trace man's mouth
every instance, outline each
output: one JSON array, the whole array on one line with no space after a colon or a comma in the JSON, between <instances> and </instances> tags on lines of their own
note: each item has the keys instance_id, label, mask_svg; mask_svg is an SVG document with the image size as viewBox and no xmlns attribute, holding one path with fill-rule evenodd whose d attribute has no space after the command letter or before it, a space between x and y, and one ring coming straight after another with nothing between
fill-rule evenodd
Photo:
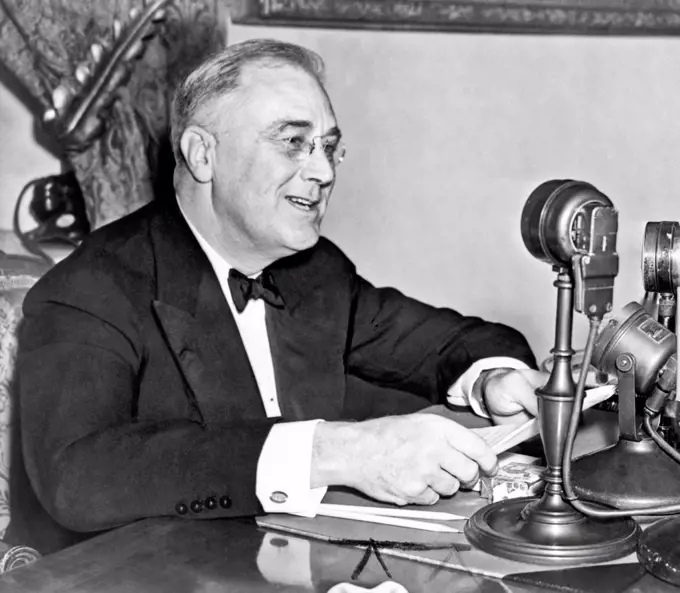
<instances>
[{"instance_id":1,"label":"man's mouth","mask_svg":"<svg viewBox=\"0 0 680 593\"><path fill-rule=\"evenodd\" d=\"M300 197L299 196L287 195L286 198L287 201L297 208L305 211L309 211L317 208L319 204L319 200L312 200Z\"/></svg>"}]
</instances>

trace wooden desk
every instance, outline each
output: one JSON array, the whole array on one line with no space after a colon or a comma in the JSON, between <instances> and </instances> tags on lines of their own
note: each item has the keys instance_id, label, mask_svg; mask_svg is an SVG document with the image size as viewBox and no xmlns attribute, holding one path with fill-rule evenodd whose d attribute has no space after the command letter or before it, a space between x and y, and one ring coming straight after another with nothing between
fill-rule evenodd
<instances>
[{"instance_id":1,"label":"wooden desk","mask_svg":"<svg viewBox=\"0 0 680 593\"><path fill-rule=\"evenodd\" d=\"M326 592L337 583L351 581L350 576L364 553L360 550L261 531L251 521L231 520L192 521L177 519L154 519L142 521L106 534L5 574L0 579L0 590L19 593L38 592L100 593L117 592L173 593L178 592L215 593L223 591L273 591ZM402 583L410 593L441 591L504 591L488 587L501 586L479 576L442 570L406 560L387 558L386 562L395 581ZM374 557L355 584L372 587L388 579ZM518 585L511 592L539 592L540 588ZM290 570L296 562L302 569ZM305 562L309 574L305 583Z\"/></svg>"},{"instance_id":2,"label":"wooden desk","mask_svg":"<svg viewBox=\"0 0 680 593\"><path fill-rule=\"evenodd\" d=\"M163 593L188 592L198 593L280 591L325 593L336 584L351 581L351 575L363 555L363 550L261 530L250 520L215 520L193 521L175 518L145 520L110 532L0 576L0 592L25 593L94 593L123 592ZM510 576L500 581L393 557L385 557L393 581L401 583L411 593L465 592L502 593L535 593L549 591L613 593L676 593L680 590L664 583L647 574L637 563L563 570L546 569L536 573ZM355 584L370 588L389 579L373 556Z\"/></svg>"},{"instance_id":3,"label":"wooden desk","mask_svg":"<svg viewBox=\"0 0 680 593\"><path fill-rule=\"evenodd\" d=\"M0 576L0 591L16 593L108 593L112 592L171 593L265 592L269 591L326 593L332 586L342 582L351 582L351 575L363 555L361 550L259 530L250 520L226 520L194 521L169 518L145 520L103 535ZM501 582L473 574L447 570L416 562L389 557L384 559L395 581L402 584L411 593L455 592L460 593L538 593L556 589L573 592L622 593L677 593L677 589L654 578L637 565L618 565L611 567L590 567L568 571L548 570L532 575L506 578ZM388 579L376 559L372 558L355 584L370 588Z\"/></svg>"}]
</instances>

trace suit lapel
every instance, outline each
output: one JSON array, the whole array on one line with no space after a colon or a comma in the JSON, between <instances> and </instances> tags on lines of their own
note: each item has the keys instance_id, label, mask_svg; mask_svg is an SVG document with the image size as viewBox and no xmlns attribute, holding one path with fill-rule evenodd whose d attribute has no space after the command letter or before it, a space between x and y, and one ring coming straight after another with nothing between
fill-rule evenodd
<instances>
[{"instance_id":1,"label":"suit lapel","mask_svg":"<svg viewBox=\"0 0 680 593\"><path fill-rule=\"evenodd\" d=\"M169 345L193 395L206 425L245 418L263 418L265 414L261 398L247 355L231 312L210 264L175 205L162 211L152 221L151 232L156 261L157 298L152 305Z\"/></svg>"},{"instance_id":2,"label":"suit lapel","mask_svg":"<svg viewBox=\"0 0 680 593\"><path fill-rule=\"evenodd\" d=\"M286 304L284 309L266 307L266 320L275 373L278 394L283 416L287 420L301 420L321 418L331 420L340 418L343 406L345 389L344 352L346 333L344 306L349 309L349 296L344 297L342 291L324 271L325 266L319 260L318 253L313 249L275 263L268 269Z\"/></svg>"}]
</instances>

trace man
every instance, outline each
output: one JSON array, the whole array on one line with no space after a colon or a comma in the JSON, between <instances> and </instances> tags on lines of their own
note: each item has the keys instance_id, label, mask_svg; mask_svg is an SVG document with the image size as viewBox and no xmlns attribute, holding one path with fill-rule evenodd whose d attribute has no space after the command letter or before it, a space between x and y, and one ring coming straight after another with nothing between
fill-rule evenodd
<instances>
[{"instance_id":1,"label":"man","mask_svg":"<svg viewBox=\"0 0 680 593\"><path fill-rule=\"evenodd\" d=\"M448 418L418 412L430 404L467 402L496 421L519 422L536 413L534 389L545 382L522 335L507 327L421 304L392 289L377 289L357 274L353 265L333 243L320 237L320 227L344 151L339 126L322 83L321 59L300 46L258 39L233 46L191 72L176 92L172 117L176 204L169 207L156 203L92 234L72 255L43 277L26 298L19 370L23 442L27 474L41 504L56 523L69 532L93 533L148 517L173 515L190 519L247 516L270 511L312 514L329 485L349 486L383 502L432 504L495 468L496 456L479 437Z\"/></svg>"}]
</instances>

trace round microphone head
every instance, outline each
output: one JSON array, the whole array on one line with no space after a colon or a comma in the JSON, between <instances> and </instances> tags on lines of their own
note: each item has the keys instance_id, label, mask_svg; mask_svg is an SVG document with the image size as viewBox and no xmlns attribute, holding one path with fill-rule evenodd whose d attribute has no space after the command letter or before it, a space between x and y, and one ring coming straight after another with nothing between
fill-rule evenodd
<instances>
[{"instance_id":1,"label":"round microphone head","mask_svg":"<svg viewBox=\"0 0 680 593\"><path fill-rule=\"evenodd\" d=\"M621 310L606 315L601 324L594 345L591 363L596 369L616 375L617 371L616 364L618 357L623 354L633 355L635 361L635 380L636 394L645 395L654 384L659 371L670 357L675 353L676 345L675 335L652 317L647 312L642 306L633 301L624 306Z\"/></svg>"},{"instance_id":2,"label":"round microphone head","mask_svg":"<svg viewBox=\"0 0 680 593\"><path fill-rule=\"evenodd\" d=\"M647 222L645 229L642 252L642 270L644 291L666 294L674 294L680 284L680 226L677 222L667 221Z\"/></svg>"},{"instance_id":3,"label":"round microphone head","mask_svg":"<svg viewBox=\"0 0 680 593\"><path fill-rule=\"evenodd\" d=\"M523 209L521 219L521 232L525 246L534 257L549 264L565 267L570 266L572 257L577 254L583 252L582 242L589 229L583 229L583 219L580 215L584 208L592 206L613 206L611 200L590 184L581 181L569 180L551 180L540 185L530 195Z\"/></svg>"}]
</instances>

